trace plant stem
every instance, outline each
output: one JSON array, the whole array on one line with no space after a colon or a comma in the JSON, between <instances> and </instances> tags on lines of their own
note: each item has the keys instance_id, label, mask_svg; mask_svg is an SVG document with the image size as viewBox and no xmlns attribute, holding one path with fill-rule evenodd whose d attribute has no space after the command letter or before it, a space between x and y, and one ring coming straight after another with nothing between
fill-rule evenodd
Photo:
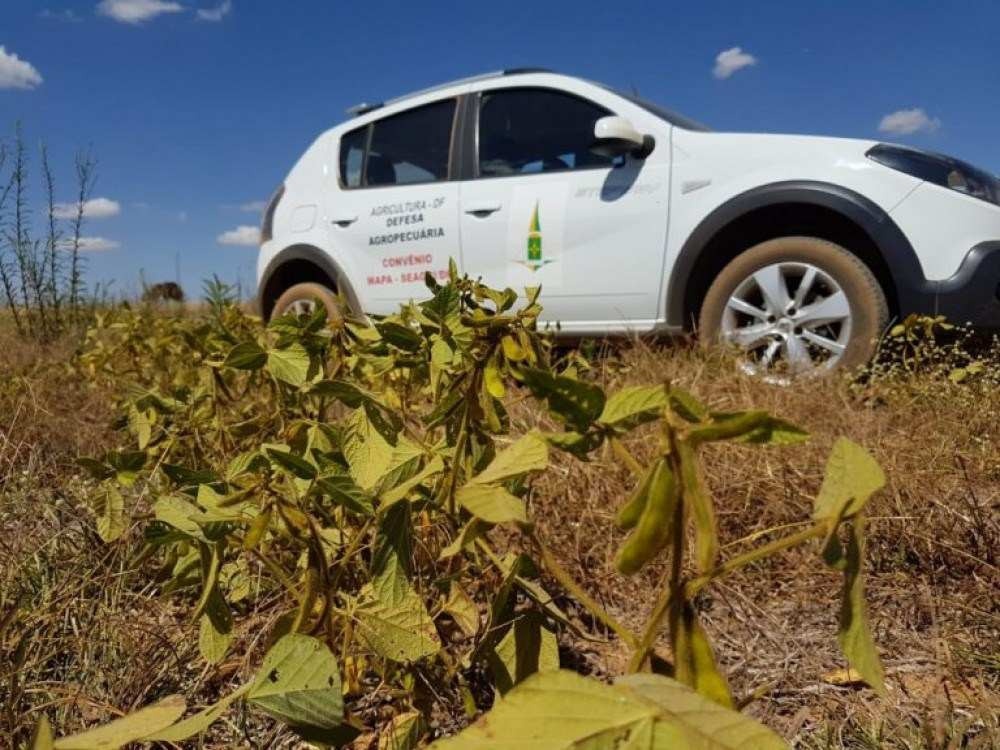
<instances>
[{"instance_id":1,"label":"plant stem","mask_svg":"<svg viewBox=\"0 0 1000 750\"><path fill-rule=\"evenodd\" d=\"M644 474L644 469L641 465L621 442L617 437L610 437L609 442L615 455L637 476L640 477Z\"/></svg>"},{"instance_id":2,"label":"plant stem","mask_svg":"<svg viewBox=\"0 0 1000 750\"><path fill-rule=\"evenodd\" d=\"M614 632L633 649L639 648L639 642L636 636L632 632L609 613L584 590L561 565L534 532L526 532L538 548L545 566L548 571L557 581L560 585L572 595L599 621Z\"/></svg>"},{"instance_id":3,"label":"plant stem","mask_svg":"<svg viewBox=\"0 0 1000 750\"><path fill-rule=\"evenodd\" d=\"M453 460L452 470L450 475L447 499L448 503L448 512L453 518L456 514L455 495L457 484L458 474L464 460L464 453L466 449L469 414L469 398L466 396L461 424L457 438Z\"/></svg>"},{"instance_id":4,"label":"plant stem","mask_svg":"<svg viewBox=\"0 0 1000 750\"><path fill-rule=\"evenodd\" d=\"M828 530L827 523L819 522L804 530L772 542L743 554L734 557L718 565L711 571L688 582L685 587L684 594L686 599L691 599L703 588L714 579L730 573L758 560L803 543L813 538L825 536Z\"/></svg>"}]
</instances>

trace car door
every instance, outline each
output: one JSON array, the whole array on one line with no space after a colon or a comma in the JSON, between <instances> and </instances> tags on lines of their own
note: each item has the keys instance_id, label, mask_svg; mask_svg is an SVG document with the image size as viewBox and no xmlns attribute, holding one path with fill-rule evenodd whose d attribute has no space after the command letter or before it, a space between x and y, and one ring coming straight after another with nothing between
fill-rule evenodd
<instances>
[{"instance_id":1,"label":"car door","mask_svg":"<svg viewBox=\"0 0 1000 750\"><path fill-rule=\"evenodd\" d=\"M659 314L669 198L669 130L654 158L612 157L593 153L595 121L616 111L577 93L542 87L499 87L482 89L474 106L476 154L474 179L464 180L460 186L462 250L465 270L496 287L508 286L523 294L524 287L542 285L543 319L572 332L595 333L650 329Z\"/></svg>"},{"instance_id":2,"label":"car door","mask_svg":"<svg viewBox=\"0 0 1000 750\"><path fill-rule=\"evenodd\" d=\"M458 183L451 180L452 142L456 119L457 99L448 98L386 116L344 134L337 145L338 174L336 188L329 192L328 216L331 248L337 254L345 257L352 273L355 288L365 312L380 314L395 312L401 302L426 296L425 272L446 277L449 258L459 256Z\"/></svg>"}]
</instances>

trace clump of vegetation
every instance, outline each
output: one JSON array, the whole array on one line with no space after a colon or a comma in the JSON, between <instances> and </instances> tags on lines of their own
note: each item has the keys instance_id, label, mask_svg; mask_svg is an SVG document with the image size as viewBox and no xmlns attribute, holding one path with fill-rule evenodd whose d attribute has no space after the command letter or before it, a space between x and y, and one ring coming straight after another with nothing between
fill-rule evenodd
<instances>
[{"instance_id":1,"label":"clump of vegetation","mask_svg":"<svg viewBox=\"0 0 1000 750\"><path fill-rule=\"evenodd\" d=\"M42 230L37 232L35 212L32 207L31 173L28 151L19 125L12 147L0 142L0 304L8 311L19 335L42 341L51 341L69 328L87 320L91 306L83 278L84 264L81 254L86 203L92 193L96 178L96 163L89 152L81 152L76 159L76 192L75 211L67 221L57 209L55 178L45 146L40 147L39 164L45 203L41 218Z\"/></svg>"},{"instance_id":2,"label":"clump of vegetation","mask_svg":"<svg viewBox=\"0 0 1000 750\"><path fill-rule=\"evenodd\" d=\"M861 382L894 384L904 381L946 382L995 388L1000 386L1000 337L980 332L963 325L950 322L942 316L924 316L913 314L891 327L884 338L873 362L859 374Z\"/></svg>"},{"instance_id":3,"label":"clump of vegetation","mask_svg":"<svg viewBox=\"0 0 1000 750\"><path fill-rule=\"evenodd\" d=\"M582 747L600 737L606 743L701 742L711 747L781 747L784 742L764 727L731 711L748 700L733 696L698 614L698 597L719 580L815 539L826 563L844 574L839 640L858 681L884 691L882 668L868 628L861 575L866 503L885 479L868 452L846 439L835 444L810 522L737 555L722 556L716 506L705 484L703 454L719 443L790 444L805 440L805 432L763 411L717 412L669 382L607 390L554 360L548 344L537 332L538 290L529 290L526 306L516 310L517 295L459 277L453 268L447 285L427 278L432 297L368 326L352 321L330 329L322 309L309 318L283 317L264 327L212 287L209 316L169 318L144 308L102 311L88 335L77 365L93 382L119 388L123 379L131 384L120 405L130 446L80 462L98 482L89 495L98 534L114 546L136 518L143 523L142 565L159 591L187 601L205 663L225 661L243 627L268 609L267 625L250 639L267 647L255 677L186 719L184 699L173 695L107 726L55 742L56 747L114 746L141 739L178 742L203 732L238 699L272 716L307 740L338 745L374 728L393 746L406 747L456 730L455 718L489 710L497 693L507 696L486 718L441 746L482 747L486 738L502 736L510 747L532 736L552 747ZM617 553L617 569L632 576L664 554L669 561L643 627L633 630L601 605L555 556L533 518L534 488L549 468L551 447L586 462L609 449L632 475L633 492L618 511L618 525L632 532ZM613 631L630 652L627 674L612 687L563 671L559 644L570 635L592 639L595 626ZM562 429L513 434L509 405L515 391L544 405ZM638 430L657 445L645 465L624 444ZM592 708L586 721L559 720L581 701ZM45 720L37 726L36 747L51 746L51 733ZM587 616L567 614L569 602Z\"/></svg>"}]
</instances>

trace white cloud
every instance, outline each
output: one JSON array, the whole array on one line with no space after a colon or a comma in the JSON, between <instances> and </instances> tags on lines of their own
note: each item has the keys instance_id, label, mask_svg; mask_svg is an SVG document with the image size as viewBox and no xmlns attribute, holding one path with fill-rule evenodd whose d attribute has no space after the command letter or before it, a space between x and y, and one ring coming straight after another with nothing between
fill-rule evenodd
<instances>
[{"instance_id":1,"label":"white cloud","mask_svg":"<svg viewBox=\"0 0 1000 750\"><path fill-rule=\"evenodd\" d=\"M262 213L266 207L267 203L266 201L251 201L241 204L239 207L241 211L249 213Z\"/></svg>"},{"instance_id":2,"label":"white cloud","mask_svg":"<svg viewBox=\"0 0 1000 750\"><path fill-rule=\"evenodd\" d=\"M77 23L82 21L82 18L71 9L59 10L44 9L39 13L39 17L48 20L59 21L69 23Z\"/></svg>"},{"instance_id":3,"label":"white cloud","mask_svg":"<svg viewBox=\"0 0 1000 750\"><path fill-rule=\"evenodd\" d=\"M97 6L97 12L120 22L137 25L163 14L181 12L185 9L181 4L167 0L101 0Z\"/></svg>"},{"instance_id":4,"label":"white cloud","mask_svg":"<svg viewBox=\"0 0 1000 750\"><path fill-rule=\"evenodd\" d=\"M210 22L221 22L232 10L232 0L225 0L218 6L213 8L199 9L196 12L198 20Z\"/></svg>"},{"instance_id":5,"label":"white cloud","mask_svg":"<svg viewBox=\"0 0 1000 750\"><path fill-rule=\"evenodd\" d=\"M247 225L241 225L236 228L225 232L221 234L217 237L217 242L223 245L246 246L257 247L260 243L260 231L258 227Z\"/></svg>"},{"instance_id":6,"label":"white cloud","mask_svg":"<svg viewBox=\"0 0 1000 750\"><path fill-rule=\"evenodd\" d=\"M738 71L744 68L756 65L758 61L756 57L743 51L741 47L737 46L723 51L717 55L713 71L713 75L718 79L727 79Z\"/></svg>"},{"instance_id":7,"label":"white cloud","mask_svg":"<svg viewBox=\"0 0 1000 750\"><path fill-rule=\"evenodd\" d=\"M919 132L934 132L940 128L942 122L937 118L930 118L922 108L912 108L899 110L886 115L880 120L879 131L884 133L896 135L907 135Z\"/></svg>"},{"instance_id":8,"label":"white cloud","mask_svg":"<svg viewBox=\"0 0 1000 750\"><path fill-rule=\"evenodd\" d=\"M102 197L86 200L83 206L83 214L85 218L95 219L108 218L120 214L122 206L116 201ZM56 203L53 208L53 213L56 219L74 219L77 215L78 203Z\"/></svg>"},{"instance_id":9,"label":"white cloud","mask_svg":"<svg viewBox=\"0 0 1000 750\"><path fill-rule=\"evenodd\" d=\"M113 240L101 237L79 237L79 252L99 252L113 250L120 247L120 243ZM66 250L72 250L73 246L73 239L63 239L59 244L60 248Z\"/></svg>"},{"instance_id":10,"label":"white cloud","mask_svg":"<svg viewBox=\"0 0 1000 750\"><path fill-rule=\"evenodd\" d=\"M43 82L42 77L36 68L28 62L19 58L15 53L6 51L4 46L0 44L0 89L23 89L27 90L35 88Z\"/></svg>"}]
</instances>

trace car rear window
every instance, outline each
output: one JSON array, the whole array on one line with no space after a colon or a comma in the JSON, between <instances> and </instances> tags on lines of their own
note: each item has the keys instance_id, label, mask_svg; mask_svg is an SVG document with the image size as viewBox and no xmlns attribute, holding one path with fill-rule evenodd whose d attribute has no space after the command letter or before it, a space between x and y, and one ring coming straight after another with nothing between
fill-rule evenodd
<instances>
[{"instance_id":1,"label":"car rear window","mask_svg":"<svg viewBox=\"0 0 1000 750\"><path fill-rule=\"evenodd\" d=\"M345 187L359 187L361 183L365 149L369 131L369 126L352 131L342 136L340 146L339 166L341 178Z\"/></svg>"}]
</instances>

